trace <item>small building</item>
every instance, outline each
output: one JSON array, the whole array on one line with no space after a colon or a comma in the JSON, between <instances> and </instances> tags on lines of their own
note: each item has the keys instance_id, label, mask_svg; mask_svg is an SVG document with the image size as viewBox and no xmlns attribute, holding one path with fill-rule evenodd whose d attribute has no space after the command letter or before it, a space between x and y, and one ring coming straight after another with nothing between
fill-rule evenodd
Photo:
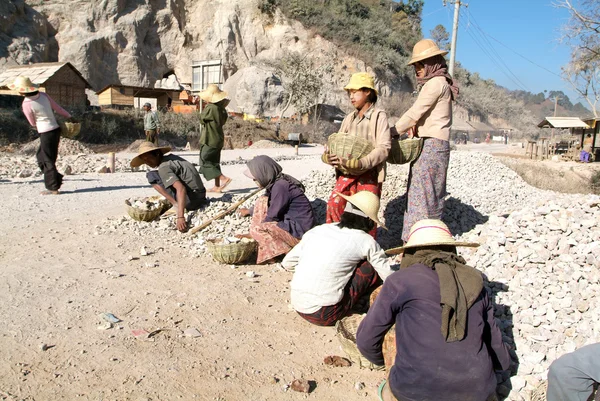
<instances>
[{"instance_id":1,"label":"small building","mask_svg":"<svg viewBox=\"0 0 600 401\"><path fill-rule=\"evenodd\" d=\"M40 63L11 67L0 74L0 95L19 96L18 92L9 89L8 85L13 83L16 78L20 76L29 77L33 83L39 86L39 90L46 93L51 97L59 104L64 107L85 107L89 104L85 89L93 89L87 81L77 69L70 62L53 62L51 63Z\"/></svg>"},{"instance_id":2,"label":"small building","mask_svg":"<svg viewBox=\"0 0 600 401\"><path fill-rule=\"evenodd\" d=\"M576 117L547 117L537 125L541 128L569 129L572 136L576 137L580 147L589 133L592 138L592 153L596 155L596 161L600 155L600 134L599 136L600 125L598 122L600 118L584 119Z\"/></svg>"},{"instance_id":3,"label":"small building","mask_svg":"<svg viewBox=\"0 0 600 401\"><path fill-rule=\"evenodd\" d=\"M149 88L133 86L117 85L110 85L97 92L99 106L105 108L140 108L147 102L152 104L153 109L158 109L169 110L175 105L180 104L184 104L180 97L182 90L167 89L161 88Z\"/></svg>"}]
</instances>

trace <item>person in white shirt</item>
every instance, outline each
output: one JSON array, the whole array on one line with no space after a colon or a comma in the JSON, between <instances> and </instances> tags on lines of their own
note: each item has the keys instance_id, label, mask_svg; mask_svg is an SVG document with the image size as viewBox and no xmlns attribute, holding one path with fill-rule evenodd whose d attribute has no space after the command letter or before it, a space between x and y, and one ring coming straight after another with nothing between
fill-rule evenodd
<instances>
[{"instance_id":1,"label":"person in white shirt","mask_svg":"<svg viewBox=\"0 0 600 401\"><path fill-rule=\"evenodd\" d=\"M369 233L376 224L382 225L377 218L379 207L379 199L373 192L361 191L351 196L340 195L348 201L339 223L325 224L314 228L305 233L301 241L286 256L282 262L282 266L287 269L294 269L294 274L291 284L291 304L300 316L311 323L322 326L330 326L348 314L362 296L367 295L380 285L393 271L383 250Z\"/></svg>"}]
</instances>

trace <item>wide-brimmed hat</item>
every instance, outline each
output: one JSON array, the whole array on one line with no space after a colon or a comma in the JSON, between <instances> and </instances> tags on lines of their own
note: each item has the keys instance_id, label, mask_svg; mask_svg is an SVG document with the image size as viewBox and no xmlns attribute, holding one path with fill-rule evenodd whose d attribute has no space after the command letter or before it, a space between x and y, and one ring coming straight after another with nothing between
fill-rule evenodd
<instances>
[{"instance_id":1,"label":"wide-brimmed hat","mask_svg":"<svg viewBox=\"0 0 600 401\"><path fill-rule=\"evenodd\" d=\"M351 77L349 82L344 88L345 91L352 90L359 90L363 88L373 89L377 95L379 93L375 87L375 81L373 76L368 73L364 72L360 72L358 73L354 73Z\"/></svg>"},{"instance_id":2,"label":"wide-brimmed hat","mask_svg":"<svg viewBox=\"0 0 600 401\"><path fill-rule=\"evenodd\" d=\"M419 221L412 226L409 235L408 240L404 246L387 250L385 254L392 255L403 253L405 249L412 248L424 247L442 245L448 245L460 247L476 247L481 245L477 243L465 242L459 242L454 239L447 225L440 220L434 219L425 219Z\"/></svg>"},{"instance_id":3,"label":"wide-brimmed hat","mask_svg":"<svg viewBox=\"0 0 600 401\"><path fill-rule=\"evenodd\" d=\"M360 191L351 196L347 196L337 192L335 193L345 199L361 211L377 224L383 228L387 230L387 228L379 221L378 217L378 213L380 205L380 201L379 197L371 192L367 191Z\"/></svg>"},{"instance_id":4,"label":"wide-brimmed hat","mask_svg":"<svg viewBox=\"0 0 600 401\"><path fill-rule=\"evenodd\" d=\"M159 147L148 141L144 141L138 148L138 154L131 160L130 165L132 167L138 167L145 163L140 157L141 155L158 150L164 155L165 154L171 151L171 147L165 146L167 147Z\"/></svg>"},{"instance_id":5,"label":"wide-brimmed hat","mask_svg":"<svg viewBox=\"0 0 600 401\"><path fill-rule=\"evenodd\" d=\"M38 91L39 89L38 85L32 83L29 77L20 76L15 79L13 83L8 85L9 88L18 92L22 94L30 93Z\"/></svg>"},{"instance_id":6,"label":"wide-brimmed hat","mask_svg":"<svg viewBox=\"0 0 600 401\"><path fill-rule=\"evenodd\" d=\"M413 48L413 53L408 65L414 64L415 63L437 55L445 55L449 52L439 49L438 45L431 39L423 39L415 44Z\"/></svg>"},{"instance_id":7,"label":"wide-brimmed hat","mask_svg":"<svg viewBox=\"0 0 600 401\"><path fill-rule=\"evenodd\" d=\"M209 103L217 103L227 98L227 92L223 91L215 84L210 84L205 90L199 93L199 97L203 100Z\"/></svg>"}]
</instances>

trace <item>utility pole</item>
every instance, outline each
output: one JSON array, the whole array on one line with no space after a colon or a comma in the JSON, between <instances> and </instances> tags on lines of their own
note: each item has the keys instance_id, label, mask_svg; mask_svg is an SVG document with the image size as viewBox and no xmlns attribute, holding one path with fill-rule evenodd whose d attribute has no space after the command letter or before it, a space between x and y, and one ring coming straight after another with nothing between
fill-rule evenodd
<instances>
[{"instance_id":1,"label":"utility pole","mask_svg":"<svg viewBox=\"0 0 600 401\"><path fill-rule=\"evenodd\" d=\"M449 73L452 77L453 75L455 63L456 49L457 36L459 24L459 20L460 8L462 6L467 7L468 5L460 2L462 0L450 0L450 3L454 2L455 9L454 10L454 15L452 36L451 45L450 58ZM445 7L447 0L442 0Z\"/></svg>"},{"instance_id":2,"label":"utility pole","mask_svg":"<svg viewBox=\"0 0 600 401\"><path fill-rule=\"evenodd\" d=\"M554 117L556 117L557 113L557 109L558 101L560 98L559 96L555 96L554 99L555 103L554 112ZM550 144L554 149L554 127L552 127L551 132L551 137Z\"/></svg>"}]
</instances>

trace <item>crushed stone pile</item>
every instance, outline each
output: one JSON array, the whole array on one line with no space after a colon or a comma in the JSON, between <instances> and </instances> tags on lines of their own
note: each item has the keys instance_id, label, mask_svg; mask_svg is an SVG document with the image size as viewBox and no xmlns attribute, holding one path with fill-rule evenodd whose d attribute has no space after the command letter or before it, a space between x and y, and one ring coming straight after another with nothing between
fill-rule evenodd
<instances>
[{"instance_id":1,"label":"crushed stone pile","mask_svg":"<svg viewBox=\"0 0 600 401\"><path fill-rule=\"evenodd\" d=\"M262 139L264 140L259 140L255 142L248 148L253 149L258 149L279 148L287 148L291 147L291 145L283 142L280 142L272 140L268 140Z\"/></svg>"},{"instance_id":2,"label":"crushed stone pile","mask_svg":"<svg viewBox=\"0 0 600 401\"><path fill-rule=\"evenodd\" d=\"M82 154L63 156L59 156L56 163L58 171L64 175L105 172L107 171L100 171L107 166L107 159L105 155L88 154L82 153ZM0 178L18 178L39 177L43 175L37 164L35 156L29 157L6 154L0 154ZM129 159L124 159L117 157L115 161L115 168L116 172L128 172L132 170L129 164Z\"/></svg>"},{"instance_id":3,"label":"crushed stone pile","mask_svg":"<svg viewBox=\"0 0 600 401\"><path fill-rule=\"evenodd\" d=\"M506 342L510 345L513 362L510 370L497 374L499 395L509 400L527 400L531 391L546 377L549 364L561 355L587 344L600 341L600 250L600 197L593 195L572 195L539 190L526 184L518 175L488 154L452 151L448 179L448 192L444 220L458 238L483 244L478 248L462 248L460 252L470 265L477 267L486 275L486 286L495 304L495 315ZM129 230L142 237L152 235L188 251L191 256L205 256L205 241L210 238L224 238L249 231L250 219L233 214L211 224L196 236L174 233L175 221L173 217L148 223L135 222L126 217L113 218L96 227L96 235ZM380 214L390 231L379 229L378 240L384 248L400 245L408 166L388 166L388 176L384 184ZM324 222L326 205L335 181L334 170L326 172L313 172L302 179L320 224ZM187 215L192 227L226 209L241 197L226 194L222 199L212 202L203 210ZM250 199L242 207L252 205L255 199Z\"/></svg>"},{"instance_id":4,"label":"crushed stone pile","mask_svg":"<svg viewBox=\"0 0 600 401\"><path fill-rule=\"evenodd\" d=\"M89 148L78 141L62 137L61 138L59 144L59 156L73 155L86 154L94 154L94 151ZM35 140L23 145L20 149L21 154L30 156L35 155L40 145L40 138L35 139Z\"/></svg>"}]
</instances>

